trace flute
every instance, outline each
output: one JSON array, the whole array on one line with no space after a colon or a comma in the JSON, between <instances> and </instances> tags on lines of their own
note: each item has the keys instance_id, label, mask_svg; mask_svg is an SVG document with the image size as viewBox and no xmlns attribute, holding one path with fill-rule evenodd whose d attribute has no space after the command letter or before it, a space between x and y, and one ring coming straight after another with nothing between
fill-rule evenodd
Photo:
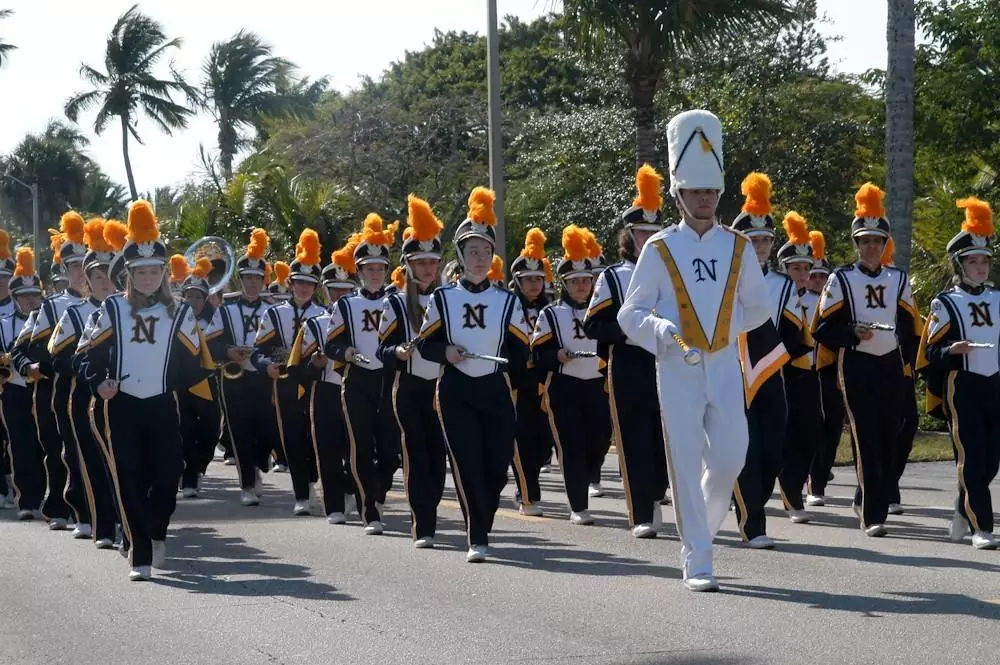
<instances>
[{"instance_id":1,"label":"flute","mask_svg":"<svg viewBox=\"0 0 1000 665\"><path fill-rule=\"evenodd\" d=\"M509 360L505 358L494 356L469 352L462 352L462 357L466 359L476 359L489 361L504 365L508 364Z\"/></svg>"},{"instance_id":2,"label":"flute","mask_svg":"<svg viewBox=\"0 0 1000 665\"><path fill-rule=\"evenodd\" d=\"M893 325L876 322L856 321L853 325L854 328L876 331L883 331L894 332L895 329Z\"/></svg>"}]
</instances>

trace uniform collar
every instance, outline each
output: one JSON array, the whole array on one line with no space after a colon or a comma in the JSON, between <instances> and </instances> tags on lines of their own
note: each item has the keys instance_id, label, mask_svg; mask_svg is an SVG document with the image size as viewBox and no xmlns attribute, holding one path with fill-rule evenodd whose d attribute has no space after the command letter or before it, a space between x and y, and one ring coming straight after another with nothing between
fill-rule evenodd
<instances>
[{"instance_id":1,"label":"uniform collar","mask_svg":"<svg viewBox=\"0 0 1000 665\"><path fill-rule=\"evenodd\" d=\"M26 321L29 315L27 314L23 314L19 309L15 307L14 316L16 318L21 320L22 321Z\"/></svg>"},{"instance_id":2,"label":"uniform collar","mask_svg":"<svg viewBox=\"0 0 1000 665\"><path fill-rule=\"evenodd\" d=\"M361 287L358 292L361 296L369 300L375 300L383 298L385 293L385 287L383 287L378 290L374 292L370 291L367 288Z\"/></svg>"},{"instance_id":3,"label":"uniform collar","mask_svg":"<svg viewBox=\"0 0 1000 665\"><path fill-rule=\"evenodd\" d=\"M102 303L102 302L97 299L92 295L86 300L96 307L101 307Z\"/></svg>"},{"instance_id":4,"label":"uniform collar","mask_svg":"<svg viewBox=\"0 0 1000 665\"><path fill-rule=\"evenodd\" d=\"M766 276L769 272L770 271L769 267L767 263L764 264L760 266L763 274Z\"/></svg>"},{"instance_id":5,"label":"uniform collar","mask_svg":"<svg viewBox=\"0 0 1000 665\"><path fill-rule=\"evenodd\" d=\"M485 291L492 286L489 279L485 279L481 282L477 284L472 283L463 277L460 282L460 283L463 288L471 293L480 293Z\"/></svg>"},{"instance_id":6,"label":"uniform collar","mask_svg":"<svg viewBox=\"0 0 1000 665\"><path fill-rule=\"evenodd\" d=\"M684 219L677 226L680 232L687 235L691 239L697 242L705 242L713 238L718 232L718 224L716 221L703 235L699 235Z\"/></svg>"},{"instance_id":7,"label":"uniform collar","mask_svg":"<svg viewBox=\"0 0 1000 665\"><path fill-rule=\"evenodd\" d=\"M67 295L73 296L77 298L81 298L83 297L81 293L70 287L66 289L64 293Z\"/></svg>"},{"instance_id":8,"label":"uniform collar","mask_svg":"<svg viewBox=\"0 0 1000 665\"><path fill-rule=\"evenodd\" d=\"M859 261L855 264L857 269L865 275L872 278L877 277L881 274L882 266L880 266L874 271L870 270L865 266L863 262Z\"/></svg>"},{"instance_id":9,"label":"uniform collar","mask_svg":"<svg viewBox=\"0 0 1000 665\"><path fill-rule=\"evenodd\" d=\"M977 286L972 286L964 282L957 285L958 288L972 295L978 296L985 292L986 288L986 284L982 284Z\"/></svg>"},{"instance_id":10,"label":"uniform collar","mask_svg":"<svg viewBox=\"0 0 1000 665\"><path fill-rule=\"evenodd\" d=\"M806 294L806 293L810 291L805 287L801 288L797 288L797 295L800 297Z\"/></svg>"},{"instance_id":11,"label":"uniform collar","mask_svg":"<svg viewBox=\"0 0 1000 665\"><path fill-rule=\"evenodd\" d=\"M263 299L259 297L254 301L251 301L246 298L245 295L241 295L238 301L241 306L255 307L259 307L263 303Z\"/></svg>"},{"instance_id":12,"label":"uniform collar","mask_svg":"<svg viewBox=\"0 0 1000 665\"><path fill-rule=\"evenodd\" d=\"M567 295L562 295L561 302L573 309L576 310L586 309L588 306L588 302L580 303L573 300Z\"/></svg>"},{"instance_id":13,"label":"uniform collar","mask_svg":"<svg viewBox=\"0 0 1000 665\"><path fill-rule=\"evenodd\" d=\"M4 307L10 304L12 300L12 298L9 294L8 296L2 299L0 299L0 307Z\"/></svg>"}]
</instances>

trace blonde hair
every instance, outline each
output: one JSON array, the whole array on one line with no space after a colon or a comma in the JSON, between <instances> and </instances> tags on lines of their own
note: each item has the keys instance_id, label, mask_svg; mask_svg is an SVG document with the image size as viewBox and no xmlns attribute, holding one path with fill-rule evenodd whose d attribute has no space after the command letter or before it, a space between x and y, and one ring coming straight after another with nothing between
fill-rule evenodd
<instances>
[{"instance_id":1,"label":"blonde hair","mask_svg":"<svg viewBox=\"0 0 1000 665\"><path fill-rule=\"evenodd\" d=\"M409 274L405 286L405 299L409 321L414 331L419 331L422 325L424 314L419 302L420 288L415 280ZM441 285L441 279L440 262L439 266L434 279L428 286L428 291L431 292Z\"/></svg>"},{"instance_id":2,"label":"blonde hair","mask_svg":"<svg viewBox=\"0 0 1000 665\"><path fill-rule=\"evenodd\" d=\"M174 317L176 306L176 302L170 290L167 278L167 271L163 269L163 277L159 289L153 294L147 296L135 289L132 279L132 274L134 269L127 269L127 280L125 290L125 296L130 308L130 314L134 316L141 310L148 306L148 302L147 298L151 298L155 299L156 303L165 305L170 316Z\"/></svg>"}]
</instances>

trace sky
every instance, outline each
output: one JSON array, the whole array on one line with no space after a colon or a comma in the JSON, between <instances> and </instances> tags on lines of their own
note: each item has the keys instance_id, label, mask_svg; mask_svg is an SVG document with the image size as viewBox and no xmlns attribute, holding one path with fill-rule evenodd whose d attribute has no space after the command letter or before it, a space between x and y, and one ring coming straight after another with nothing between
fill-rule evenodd
<instances>
[{"instance_id":1,"label":"sky","mask_svg":"<svg viewBox=\"0 0 1000 665\"><path fill-rule=\"evenodd\" d=\"M487 0L380 0L375 11L359 0L241 0L143 0L141 10L161 22L168 37L183 37L183 47L172 54L176 67L197 81L202 61L214 42L228 38L242 28L255 32L274 47L275 53L298 64L301 75L330 77L332 86L344 92L356 86L363 75L376 78L389 64L431 42L435 29L485 32ZM118 16L129 8L134 0L0 0L0 6L15 11L10 19L0 22L0 37L18 47L0 73L0 153L9 152L27 133L42 131L50 118L65 119L62 110L69 95L87 89L78 74L81 62L103 70L103 53L106 37ZM855 73L886 66L886 0L819 0L819 8L831 21L821 29L828 36L840 35L843 40L829 44L829 56L840 72ZM139 192L181 181L199 172L198 145L214 149L216 132L210 116L200 115L184 130L167 137L142 118L138 129L144 145L130 144L130 155ZM126 183L119 130L113 125L101 137L92 134L93 111L80 117L82 130L91 139L90 154L117 182ZM530 19L549 11L552 0L497 0L499 14Z\"/></svg>"}]
</instances>

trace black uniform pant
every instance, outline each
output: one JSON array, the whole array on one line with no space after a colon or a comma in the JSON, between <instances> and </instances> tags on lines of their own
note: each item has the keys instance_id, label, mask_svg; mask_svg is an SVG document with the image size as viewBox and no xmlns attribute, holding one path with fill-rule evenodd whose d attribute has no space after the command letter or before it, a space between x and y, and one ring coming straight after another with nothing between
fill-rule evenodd
<instances>
[{"instance_id":1,"label":"black uniform pant","mask_svg":"<svg viewBox=\"0 0 1000 665\"><path fill-rule=\"evenodd\" d=\"M384 504L387 493L391 487L393 477L400 464L398 429L392 413L391 390L383 389L384 370L368 370L349 364L344 374L342 405L347 428L352 476L357 487L359 511L365 524L382 519L375 504Z\"/></svg>"},{"instance_id":2,"label":"black uniform pant","mask_svg":"<svg viewBox=\"0 0 1000 665\"><path fill-rule=\"evenodd\" d=\"M820 439L810 467L807 490L810 495L824 496L829 477L834 464L838 447L843 434L845 415L843 396L840 390L836 371L826 370L820 372L820 385L822 416Z\"/></svg>"},{"instance_id":3,"label":"black uniform pant","mask_svg":"<svg viewBox=\"0 0 1000 665\"><path fill-rule=\"evenodd\" d=\"M852 432L854 456L859 484L855 493L854 504L861 506L863 527L884 524L892 489L895 484L896 452L902 417L902 402L904 393L902 360L898 350L879 356L848 350L841 350L838 362L845 405Z\"/></svg>"},{"instance_id":4,"label":"black uniform pant","mask_svg":"<svg viewBox=\"0 0 1000 665\"><path fill-rule=\"evenodd\" d=\"M551 442L539 388L541 384L532 380L530 384L517 391L516 400L516 436L513 463L519 501L526 505L537 503L541 500L539 476L541 467L550 458Z\"/></svg>"},{"instance_id":5,"label":"black uniform pant","mask_svg":"<svg viewBox=\"0 0 1000 665\"><path fill-rule=\"evenodd\" d=\"M9 455L9 438L5 427L0 426L0 495L6 496L12 488L8 487L7 478L11 473Z\"/></svg>"},{"instance_id":6,"label":"black uniform pant","mask_svg":"<svg viewBox=\"0 0 1000 665\"><path fill-rule=\"evenodd\" d=\"M609 443L611 432L611 419L603 378L585 380L565 375L553 374L548 382L546 394L549 422L553 439L555 443L563 476L565 489L571 510L578 513L588 508L588 486L595 474L599 477L600 471Z\"/></svg>"},{"instance_id":7,"label":"black uniform pant","mask_svg":"<svg viewBox=\"0 0 1000 665\"><path fill-rule=\"evenodd\" d=\"M993 532L993 507L989 486L1000 468L1000 421L996 418L1000 410L1000 374L988 377L965 371L951 371L947 378L943 397L945 401L957 469L958 481L957 509L974 531Z\"/></svg>"},{"instance_id":8,"label":"black uniform pant","mask_svg":"<svg viewBox=\"0 0 1000 665\"><path fill-rule=\"evenodd\" d=\"M784 463L778 478L786 510L804 510L802 492L818 447L822 441L822 417L819 374L814 370L805 370L793 367L787 367L783 369L788 410L788 417L783 458Z\"/></svg>"},{"instance_id":9,"label":"black uniform pant","mask_svg":"<svg viewBox=\"0 0 1000 665\"><path fill-rule=\"evenodd\" d=\"M69 473L63 457L64 442L60 436L52 406L54 390L53 380L44 379L34 384L33 403L38 439L43 451L47 493L41 511L47 520L59 519L70 520L71 515L70 507L64 495Z\"/></svg>"},{"instance_id":10,"label":"black uniform pant","mask_svg":"<svg viewBox=\"0 0 1000 665\"><path fill-rule=\"evenodd\" d=\"M127 553L130 548L128 535L125 531L123 518L124 510L121 498L116 483L113 467L113 461L110 447L107 439L108 433L106 422L107 411L104 401L99 397L95 396L90 399L88 410L90 421L91 431L102 455L108 486L110 490L114 507L117 532L116 536L120 539L123 553Z\"/></svg>"},{"instance_id":11,"label":"black uniform pant","mask_svg":"<svg viewBox=\"0 0 1000 665\"><path fill-rule=\"evenodd\" d=\"M295 500L300 503L310 499L310 484L318 481L318 475L311 440L307 433L307 417L306 413L307 401L300 393L301 386L293 377L273 381L273 399L277 413L279 437L292 482Z\"/></svg>"},{"instance_id":12,"label":"black uniform pant","mask_svg":"<svg viewBox=\"0 0 1000 665\"><path fill-rule=\"evenodd\" d=\"M655 373L655 365L651 356L642 366L636 367L633 359L623 360L631 365L629 369L616 363L613 350L609 366L608 388L611 406L610 413L626 495L626 504L630 525L650 524L653 520L654 508L659 511L659 503L667 492L668 482L665 446Z\"/></svg>"},{"instance_id":13,"label":"black uniform pant","mask_svg":"<svg viewBox=\"0 0 1000 665\"><path fill-rule=\"evenodd\" d=\"M90 524L90 510L88 502L86 485L83 477L76 437L74 437L69 404L73 388L75 384L73 377L57 375L55 379L51 405L59 436L63 445L62 456L67 478L63 496L70 508L73 520L78 524Z\"/></svg>"},{"instance_id":14,"label":"black uniform pant","mask_svg":"<svg viewBox=\"0 0 1000 665\"><path fill-rule=\"evenodd\" d=\"M95 439L91 426L89 413L91 398L89 389L81 384L76 384L70 395L69 411L72 419L70 424L78 455L82 481L88 501L89 518L83 521L92 525L92 536L94 540L105 539L114 539L118 517L107 460L102 444Z\"/></svg>"},{"instance_id":15,"label":"black uniform pant","mask_svg":"<svg viewBox=\"0 0 1000 665\"><path fill-rule=\"evenodd\" d=\"M766 522L765 505L772 495L776 480L782 468L783 462L782 456L787 428L787 406L782 375L776 374L763 383L746 411L749 439L745 464L736 481L734 496L739 530L742 538L747 542L766 533Z\"/></svg>"},{"instance_id":16,"label":"black uniform pant","mask_svg":"<svg viewBox=\"0 0 1000 665\"><path fill-rule=\"evenodd\" d=\"M181 488L197 488L199 476L205 473L209 464L214 456L214 452L220 438L221 412L218 399L206 400L194 395L187 391L178 392L178 398L184 458L184 468L181 480ZM214 388L215 377L209 379ZM213 397L218 393L213 389Z\"/></svg>"},{"instance_id":17,"label":"black uniform pant","mask_svg":"<svg viewBox=\"0 0 1000 665\"><path fill-rule=\"evenodd\" d=\"M322 496L326 515L345 512L345 494L355 493L345 462L348 455L345 426L341 404L341 385L317 381L310 387L308 408L310 428L310 437L318 464L319 476L322 486Z\"/></svg>"},{"instance_id":18,"label":"black uniform pant","mask_svg":"<svg viewBox=\"0 0 1000 665\"><path fill-rule=\"evenodd\" d=\"M901 503L901 498L899 484L905 470L918 428L919 419L916 402L915 383L912 377L904 377L903 381L902 412L902 421L896 441L892 478L893 482L889 490L889 503Z\"/></svg>"},{"instance_id":19,"label":"black uniform pant","mask_svg":"<svg viewBox=\"0 0 1000 665\"><path fill-rule=\"evenodd\" d=\"M446 448L440 422L434 407L436 381L417 377L403 372L397 372L392 389L395 417L401 433L401 442L404 488L410 508L412 523L411 534L414 539L433 537L436 530L437 510L443 494L446 474Z\"/></svg>"},{"instance_id":20,"label":"black uniform pant","mask_svg":"<svg viewBox=\"0 0 1000 665\"><path fill-rule=\"evenodd\" d=\"M230 454L236 459L240 485L243 490L252 490L256 482L256 470L267 472L271 450L276 446L280 446L276 418L276 410L268 406L274 404L274 382L265 376L248 372L238 379L220 378L220 401L223 411L225 433L231 444Z\"/></svg>"},{"instance_id":21,"label":"black uniform pant","mask_svg":"<svg viewBox=\"0 0 1000 665\"><path fill-rule=\"evenodd\" d=\"M489 545L488 534L492 529L501 494L507 482L507 471L513 456L513 447L516 430L516 414L507 377L500 372L472 378L454 367L447 367L438 381L437 388L439 416L446 443L451 459L452 470L466 524L469 545Z\"/></svg>"},{"instance_id":22,"label":"black uniform pant","mask_svg":"<svg viewBox=\"0 0 1000 665\"><path fill-rule=\"evenodd\" d=\"M10 437L10 444L9 448L15 497L18 510L27 510L36 511L41 508L46 488L46 481L43 451L39 444L36 425L33 415L33 388L7 384L3 388L2 400L4 422Z\"/></svg>"},{"instance_id":23,"label":"black uniform pant","mask_svg":"<svg viewBox=\"0 0 1000 665\"><path fill-rule=\"evenodd\" d=\"M129 560L133 567L150 565L152 558L151 540L166 540L170 518L175 509L177 486L183 467L183 453L176 399L172 392L142 400L121 392L105 404L107 441L113 474L123 510L123 527L130 543Z\"/></svg>"}]
</instances>

